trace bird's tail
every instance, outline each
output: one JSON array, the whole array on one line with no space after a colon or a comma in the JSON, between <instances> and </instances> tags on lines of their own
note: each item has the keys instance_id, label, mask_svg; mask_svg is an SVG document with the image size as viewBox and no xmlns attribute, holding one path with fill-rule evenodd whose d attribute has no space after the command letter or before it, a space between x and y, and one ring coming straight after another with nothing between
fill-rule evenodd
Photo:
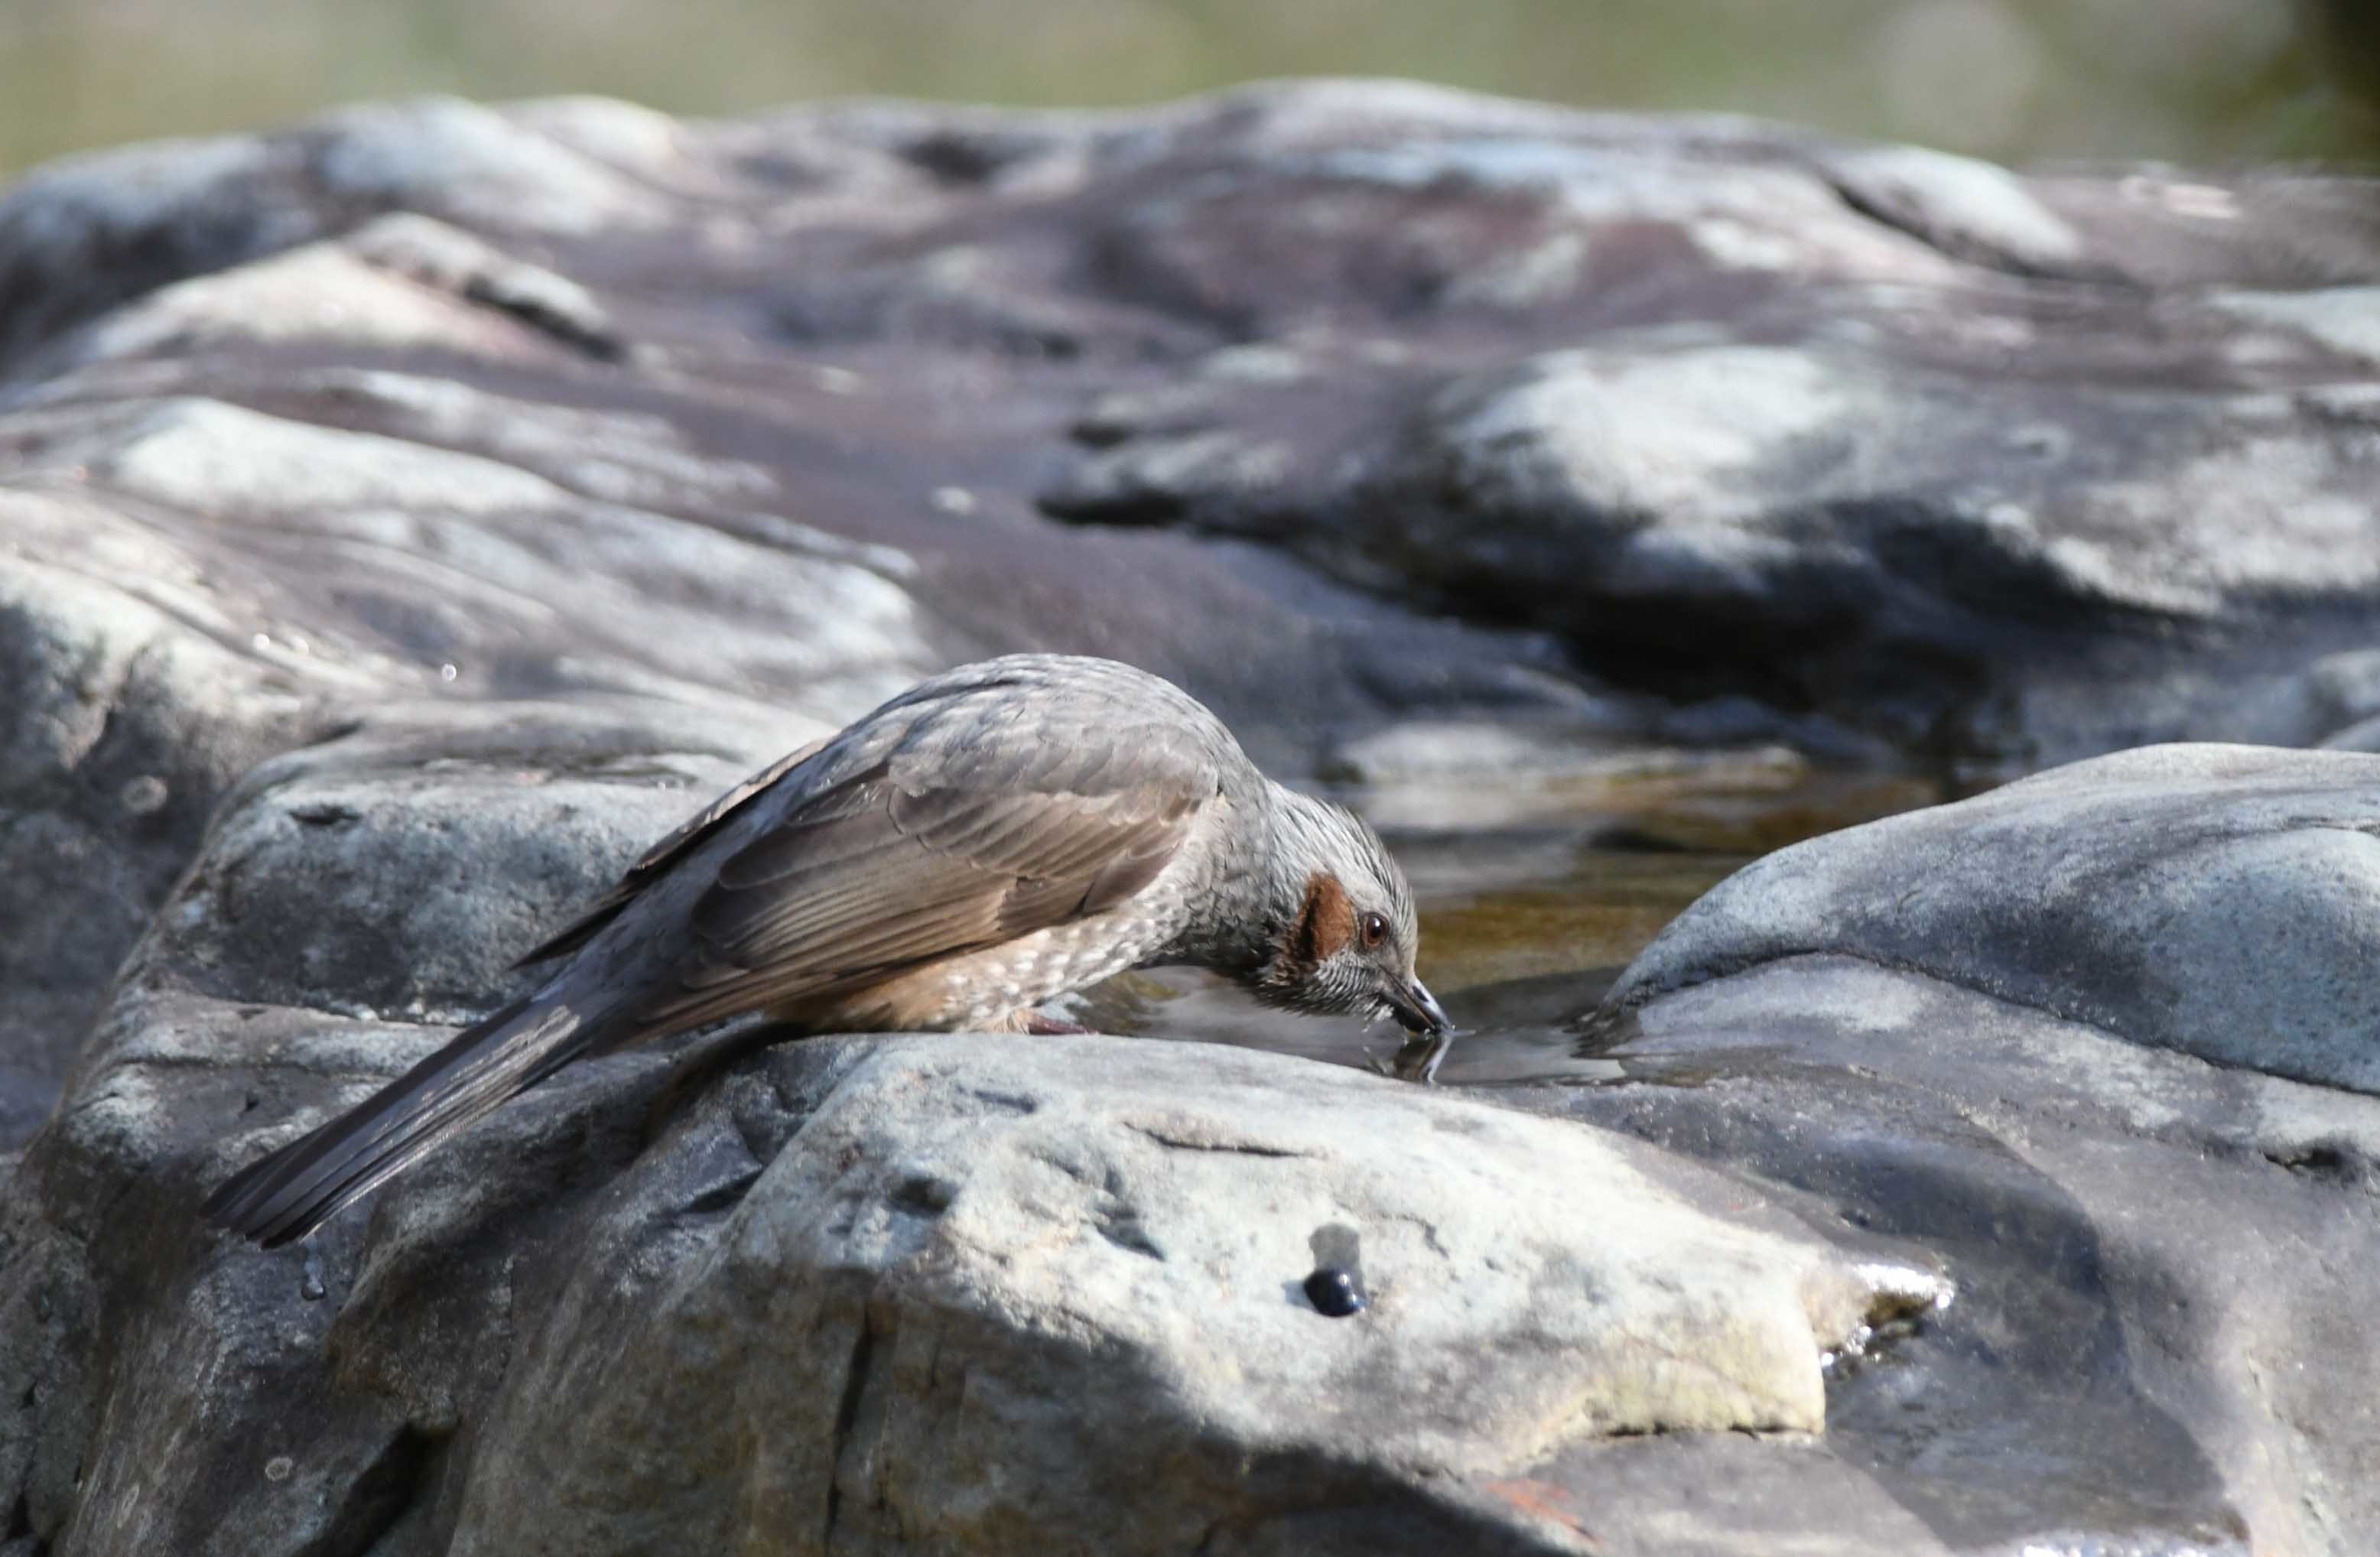
<instances>
[{"instance_id":1,"label":"bird's tail","mask_svg":"<svg viewBox=\"0 0 2380 1557\"><path fill-rule=\"evenodd\" d=\"M211 1195L201 1210L208 1221L273 1247L304 1236L345 1206L400 1173L476 1121L591 1047L596 1035L576 1009L546 991L515 1003L466 1030L363 1103L242 1170Z\"/></svg>"}]
</instances>

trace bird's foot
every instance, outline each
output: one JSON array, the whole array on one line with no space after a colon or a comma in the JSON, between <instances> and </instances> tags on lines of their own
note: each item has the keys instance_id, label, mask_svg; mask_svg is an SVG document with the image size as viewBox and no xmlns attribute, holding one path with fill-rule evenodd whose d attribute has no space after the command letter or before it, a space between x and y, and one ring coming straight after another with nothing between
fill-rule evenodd
<instances>
[{"instance_id":1,"label":"bird's foot","mask_svg":"<svg viewBox=\"0 0 2380 1557\"><path fill-rule=\"evenodd\" d=\"M1044 1015L1038 1012L1028 1012L1024 1018L1024 1031L1028 1034L1041 1036L1074 1035L1096 1035L1097 1029Z\"/></svg>"}]
</instances>

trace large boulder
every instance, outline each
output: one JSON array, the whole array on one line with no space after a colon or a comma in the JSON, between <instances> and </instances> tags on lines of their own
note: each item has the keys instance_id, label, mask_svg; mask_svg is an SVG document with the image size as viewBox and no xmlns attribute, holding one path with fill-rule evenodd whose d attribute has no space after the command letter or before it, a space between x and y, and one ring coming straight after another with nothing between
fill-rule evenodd
<instances>
[{"instance_id":1,"label":"large boulder","mask_svg":"<svg viewBox=\"0 0 2380 1557\"><path fill-rule=\"evenodd\" d=\"M2380 811L2380 756L2187 745L2138 750L2054 771L1979 797L1825 836L1763 858L1698 902L1635 961L1585 1026L1587 1046L1631 1078L1575 1101L1572 1113L1808 1192L1864 1228L1923 1239L1960 1282L1961 1324L1903 1356L1898 1380L1839 1396L1829 1436L1955 1545L2015 1539L2055 1527L2133 1532L2148 1551L2242 1542L2259 1552L2363 1553L2380 1527L2380 1367L2360 1336L2380 1246L2373 1190L2380 1150L2380 1032L2368 994L2380 879L2369 832Z\"/></svg>"},{"instance_id":2,"label":"large boulder","mask_svg":"<svg viewBox=\"0 0 2380 1557\"><path fill-rule=\"evenodd\" d=\"M1769 854L1697 902L1633 962L1610 997L1621 1008L1640 1005L1715 976L1808 955L1857 958L2095 1028L2134 1043L2358 1093L2380 1092L2380 989L2366 973L2380 922L2380 760L2365 754L2189 745L2146 748L2056 770L1961 803L1893 818Z\"/></svg>"},{"instance_id":3,"label":"large boulder","mask_svg":"<svg viewBox=\"0 0 2380 1557\"><path fill-rule=\"evenodd\" d=\"M1824 1426L1823 1359L1867 1326L1925 1311L1948 1289L1917 1266L1858 1258L1797 1229L1718 1221L1622 1138L1422 1093L1350 1071L1245 1051L1091 1038L1007 1050L967 1036L796 1047L667 1137L579 1245L543 1312L519 1316L520 1346L490 1408L455 1532L455 1551L635 1549L695 1553L748 1545L862 1551L1439 1550L1444 1541L1554 1551L1569 1544L1497 1490L1569 1443L1655 1431L1818 1432ZM1359 1263L1371 1306L1349 1320L1318 1312L1302 1283L1328 1260Z\"/></svg>"}]
</instances>

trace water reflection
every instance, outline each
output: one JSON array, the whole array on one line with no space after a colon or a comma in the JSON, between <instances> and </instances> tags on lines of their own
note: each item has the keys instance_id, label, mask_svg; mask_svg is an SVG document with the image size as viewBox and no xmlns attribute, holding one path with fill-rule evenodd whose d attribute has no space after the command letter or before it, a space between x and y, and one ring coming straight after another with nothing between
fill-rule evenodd
<instances>
[{"instance_id":1,"label":"water reflection","mask_svg":"<svg viewBox=\"0 0 2380 1557\"><path fill-rule=\"evenodd\" d=\"M1625 965L1690 903L1753 858L1803 838L1947 798L1937 784L1909 776L1827 772L1801 765L1724 758L1675 771L1615 778L1543 777L1445 790L1407 787L1345 797L1380 823L1413 880L1424 930L1420 973L1464 1033L1439 1073L1441 1084L1489 1087L1531 1082L1600 1083L1628 1075L1621 1061L1579 1053L1574 1019L1594 1008ZM1355 1066L1386 1064L1403 1038L1395 1026L1298 1016L1260 1009L1222 980L1188 969L1160 969L1114 979L1086 996L1076 1018L1100 1030L1252 1047Z\"/></svg>"}]
</instances>

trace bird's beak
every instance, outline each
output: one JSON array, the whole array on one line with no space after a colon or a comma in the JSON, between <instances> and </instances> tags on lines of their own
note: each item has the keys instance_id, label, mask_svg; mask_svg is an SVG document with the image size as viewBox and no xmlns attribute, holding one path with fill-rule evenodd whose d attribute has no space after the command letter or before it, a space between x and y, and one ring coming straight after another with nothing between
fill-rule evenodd
<instances>
[{"instance_id":1,"label":"bird's beak","mask_svg":"<svg viewBox=\"0 0 2380 1557\"><path fill-rule=\"evenodd\" d=\"M1442 1039L1452 1032L1451 1022L1433 996L1417 979L1400 989L1392 989L1385 997L1399 1023L1414 1033Z\"/></svg>"}]
</instances>

